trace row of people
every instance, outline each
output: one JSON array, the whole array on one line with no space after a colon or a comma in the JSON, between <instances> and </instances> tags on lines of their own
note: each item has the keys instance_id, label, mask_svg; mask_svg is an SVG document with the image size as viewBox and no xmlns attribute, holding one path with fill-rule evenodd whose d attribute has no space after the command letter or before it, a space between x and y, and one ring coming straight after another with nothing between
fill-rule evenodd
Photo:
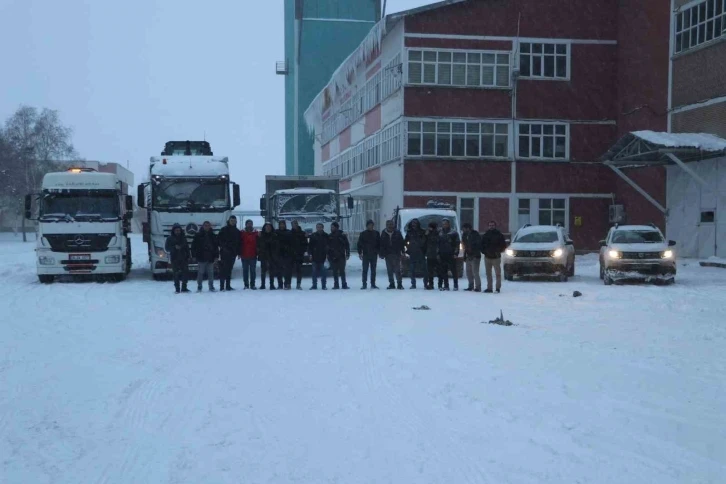
<instances>
[{"instance_id":1,"label":"row of people","mask_svg":"<svg viewBox=\"0 0 726 484\"><path fill-rule=\"evenodd\" d=\"M237 218L232 216L216 236L209 222L204 223L201 231L195 236L190 250L180 225L175 225L165 245L173 270L176 292L187 292L188 260L192 254L198 262L197 289L201 292L203 280L207 276L210 291L214 291L214 264L219 260L220 290L230 291L232 270L237 258L242 259L244 284L246 289L256 290L256 265L259 260L261 267L261 289L265 289L266 277L269 276L269 289L291 289L293 271L296 277L296 288L301 290L302 268L307 254L312 264L313 274L312 290L316 290L320 279L322 289L327 289L326 260L332 269L335 289L349 289L346 278L346 266L351 251L347 236L341 231L337 222L332 223L330 234L325 232L322 224L318 224L314 233L308 238L297 222L293 222L292 230L288 230L285 221L280 221L277 231L267 222L259 234L253 227L252 220L247 220L243 231L237 230ZM389 283L388 289L402 289L402 260L408 261L412 288L416 289L416 273L424 272L424 285L427 290L434 290L434 277L438 276L439 290L449 290L449 272L452 276L454 291L458 290L458 278L456 261L463 245L469 284L468 291L481 291L480 266L481 253L485 253L488 286L486 292L492 292L492 268L497 273L497 293L501 286L500 254L505 248L504 238L492 221L483 239L468 223L463 225L463 239L451 227L450 222L444 218L441 229L433 221L425 231L417 220L413 219L405 238L390 220L382 232L377 231L372 220L367 222L365 231L360 234L356 247L363 266L362 289L367 289L370 274L371 289L377 289L376 276L378 259L385 260Z\"/></svg>"}]
</instances>

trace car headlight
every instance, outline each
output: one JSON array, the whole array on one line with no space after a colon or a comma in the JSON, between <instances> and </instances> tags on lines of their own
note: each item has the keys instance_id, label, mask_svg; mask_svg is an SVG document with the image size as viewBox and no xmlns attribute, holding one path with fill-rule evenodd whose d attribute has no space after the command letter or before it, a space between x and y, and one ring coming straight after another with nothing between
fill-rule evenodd
<instances>
[{"instance_id":1,"label":"car headlight","mask_svg":"<svg viewBox=\"0 0 726 484\"><path fill-rule=\"evenodd\" d=\"M38 260L40 265L55 265L56 262L54 258L52 257L43 256L39 256Z\"/></svg>"},{"instance_id":2,"label":"car headlight","mask_svg":"<svg viewBox=\"0 0 726 484\"><path fill-rule=\"evenodd\" d=\"M511 249L506 249L505 252L506 255L511 257L515 256L515 251Z\"/></svg>"},{"instance_id":3,"label":"car headlight","mask_svg":"<svg viewBox=\"0 0 726 484\"><path fill-rule=\"evenodd\" d=\"M463 252L465 251L463 243L460 243L460 252L464 253Z\"/></svg>"},{"instance_id":4,"label":"car headlight","mask_svg":"<svg viewBox=\"0 0 726 484\"><path fill-rule=\"evenodd\" d=\"M121 261L121 256L119 255L113 255L111 256L106 256L105 259L105 263L108 264L117 264Z\"/></svg>"},{"instance_id":5,"label":"car headlight","mask_svg":"<svg viewBox=\"0 0 726 484\"><path fill-rule=\"evenodd\" d=\"M613 250L612 250L608 252L609 257L613 259L620 259L621 257L621 253L617 251Z\"/></svg>"},{"instance_id":6,"label":"car headlight","mask_svg":"<svg viewBox=\"0 0 726 484\"><path fill-rule=\"evenodd\" d=\"M563 255L564 251L561 249L555 249L551 254L552 257L557 258L561 257Z\"/></svg>"},{"instance_id":7,"label":"car headlight","mask_svg":"<svg viewBox=\"0 0 726 484\"><path fill-rule=\"evenodd\" d=\"M665 250L661 255L662 258L665 259L669 259L673 258L674 254L672 250Z\"/></svg>"},{"instance_id":8,"label":"car headlight","mask_svg":"<svg viewBox=\"0 0 726 484\"><path fill-rule=\"evenodd\" d=\"M156 255L160 258L163 259L167 257L167 253L166 252L163 248L155 245L154 247Z\"/></svg>"}]
</instances>

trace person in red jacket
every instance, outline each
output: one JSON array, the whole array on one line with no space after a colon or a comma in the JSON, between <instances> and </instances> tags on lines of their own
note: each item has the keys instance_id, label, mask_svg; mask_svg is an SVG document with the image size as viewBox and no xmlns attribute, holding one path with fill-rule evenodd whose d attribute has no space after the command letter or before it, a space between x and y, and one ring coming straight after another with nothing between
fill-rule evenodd
<instances>
[{"instance_id":1,"label":"person in red jacket","mask_svg":"<svg viewBox=\"0 0 726 484\"><path fill-rule=\"evenodd\" d=\"M245 289L249 289L256 290L256 275L257 253L257 244L259 233L254 229L252 220L246 220L244 229L241 233L241 250L240 257L242 261L243 269L243 279Z\"/></svg>"}]
</instances>

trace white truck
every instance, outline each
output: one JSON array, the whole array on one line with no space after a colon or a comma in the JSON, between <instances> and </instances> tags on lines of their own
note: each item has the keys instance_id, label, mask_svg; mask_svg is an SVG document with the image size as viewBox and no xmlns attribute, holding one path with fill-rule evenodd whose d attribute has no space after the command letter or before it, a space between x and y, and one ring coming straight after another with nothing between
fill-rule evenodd
<instances>
[{"instance_id":1,"label":"white truck","mask_svg":"<svg viewBox=\"0 0 726 484\"><path fill-rule=\"evenodd\" d=\"M115 173L102 173L90 168L72 168L67 171L48 173L43 178L40 194L28 194L25 199L25 218L38 221L36 257L38 277L41 283L52 283L57 276L91 275L118 281L123 281L131 270L130 222L133 212L132 196L125 195L120 178ZM37 200L37 217L33 217L33 200Z\"/></svg>"},{"instance_id":2,"label":"white truck","mask_svg":"<svg viewBox=\"0 0 726 484\"><path fill-rule=\"evenodd\" d=\"M238 184L230 182L228 158L214 156L209 143L205 141L168 141L161 156L150 157L149 181L138 186L137 203L140 208L146 209L147 216L143 226L144 241L147 245L152 275L155 280L166 279L173 273L169 257L165 250L165 242L175 224L181 225L190 243L205 221L210 221L216 234L226 223L234 208L240 204L240 192ZM197 270L196 262L192 257L189 267L190 273Z\"/></svg>"}]
</instances>

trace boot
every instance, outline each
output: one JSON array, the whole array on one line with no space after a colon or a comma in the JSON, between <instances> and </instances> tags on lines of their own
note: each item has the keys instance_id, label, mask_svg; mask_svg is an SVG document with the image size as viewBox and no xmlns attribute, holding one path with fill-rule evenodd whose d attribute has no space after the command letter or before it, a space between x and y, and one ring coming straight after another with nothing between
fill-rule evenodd
<instances>
[{"instance_id":1,"label":"boot","mask_svg":"<svg viewBox=\"0 0 726 484\"><path fill-rule=\"evenodd\" d=\"M371 289L376 290L377 290L380 288L374 283L371 284Z\"/></svg>"},{"instance_id":2,"label":"boot","mask_svg":"<svg viewBox=\"0 0 726 484\"><path fill-rule=\"evenodd\" d=\"M387 290L395 290L396 288L395 284L392 282L390 282L387 288Z\"/></svg>"},{"instance_id":3,"label":"boot","mask_svg":"<svg viewBox=\"0 0 726 484\"><path fill-rule=\"evenodd\" d=\"M264 279L261 283L260 289L263 290L267 289L266 288L266 286L264 281ZM252 285L252 290L256 290L257 289L253 286Z\"/></svg>"},{"instance_id":4,"label":"boot","mask_svg":"<svg viewBox=\"0 0 726 484\"><path fill-rule=\"evenodd\" d=\"M399 282L397 286L397 290L404 290L404 288L401 282Z\"/></svg>"},{"instance_id":5,"label":"boot","mask_svg":"<svg viewBox=\"0 0 726 484\"><path fill-rule=\"evenodd\" d=\"M475 290L474 289L472 286L468 286L470 287L466 287L468 288L464 290L467 292L471 292Z\"/></svg>"},{"instance_id":6,"label":"boot","mask_svg":"<svg viewBox=\"0 0 726 484\"><path fill-rule=\"evenodd\" d=\"M367 288L367 283L365 282L363 282L361 289L362 290L366 290Z\"/></svg>"},{"instance_id":7,"label":"boot","mask_svg":"<svg viewBox=\"0 0 726 484\"><path fill-rule=\"evenodd\" d=\"M301 283L298 282L296 288L296 290L302 290Z\"/></svg>"},{"instance_id":8,"label":"boot","mask_svg":"<svg viewBox=\"0 0 726 484\"><path fill-rule=\"evenodd\" d=\"M181 292L183 293L187 293L192 292L188 289L186 284L183 284L181 288Z\"/></svg>"},{"instance_id":9,"label":"boot","mask_svg":"<svg viewBox=\"0 0 726 484\"><path fill-rule=\"evenodd\" d=\"M482 292L486 293L493 293L492 289L491 288L488 288Z\"/></svg>"},{"instance_id":10,"label":"boot","mask_svg":"<svg viewBox=\"0 0 726 484\"><path fill-rule=\"evenodd\" d=\"M348 285L346 284L348 283L343 283L342 288L344 290L348 290L350 289Z\"/></svg>"},{"instance_id":11,"label":"boot","mask_svg":"<svg viewBox=\"0 0 726 484\"><path fill-rule=\"evenodd\" d=\"M235 289L231 287L230 280L227 280L226 283L226 290L229 291L234 291Z\"/></svg>"}]
</instances>

